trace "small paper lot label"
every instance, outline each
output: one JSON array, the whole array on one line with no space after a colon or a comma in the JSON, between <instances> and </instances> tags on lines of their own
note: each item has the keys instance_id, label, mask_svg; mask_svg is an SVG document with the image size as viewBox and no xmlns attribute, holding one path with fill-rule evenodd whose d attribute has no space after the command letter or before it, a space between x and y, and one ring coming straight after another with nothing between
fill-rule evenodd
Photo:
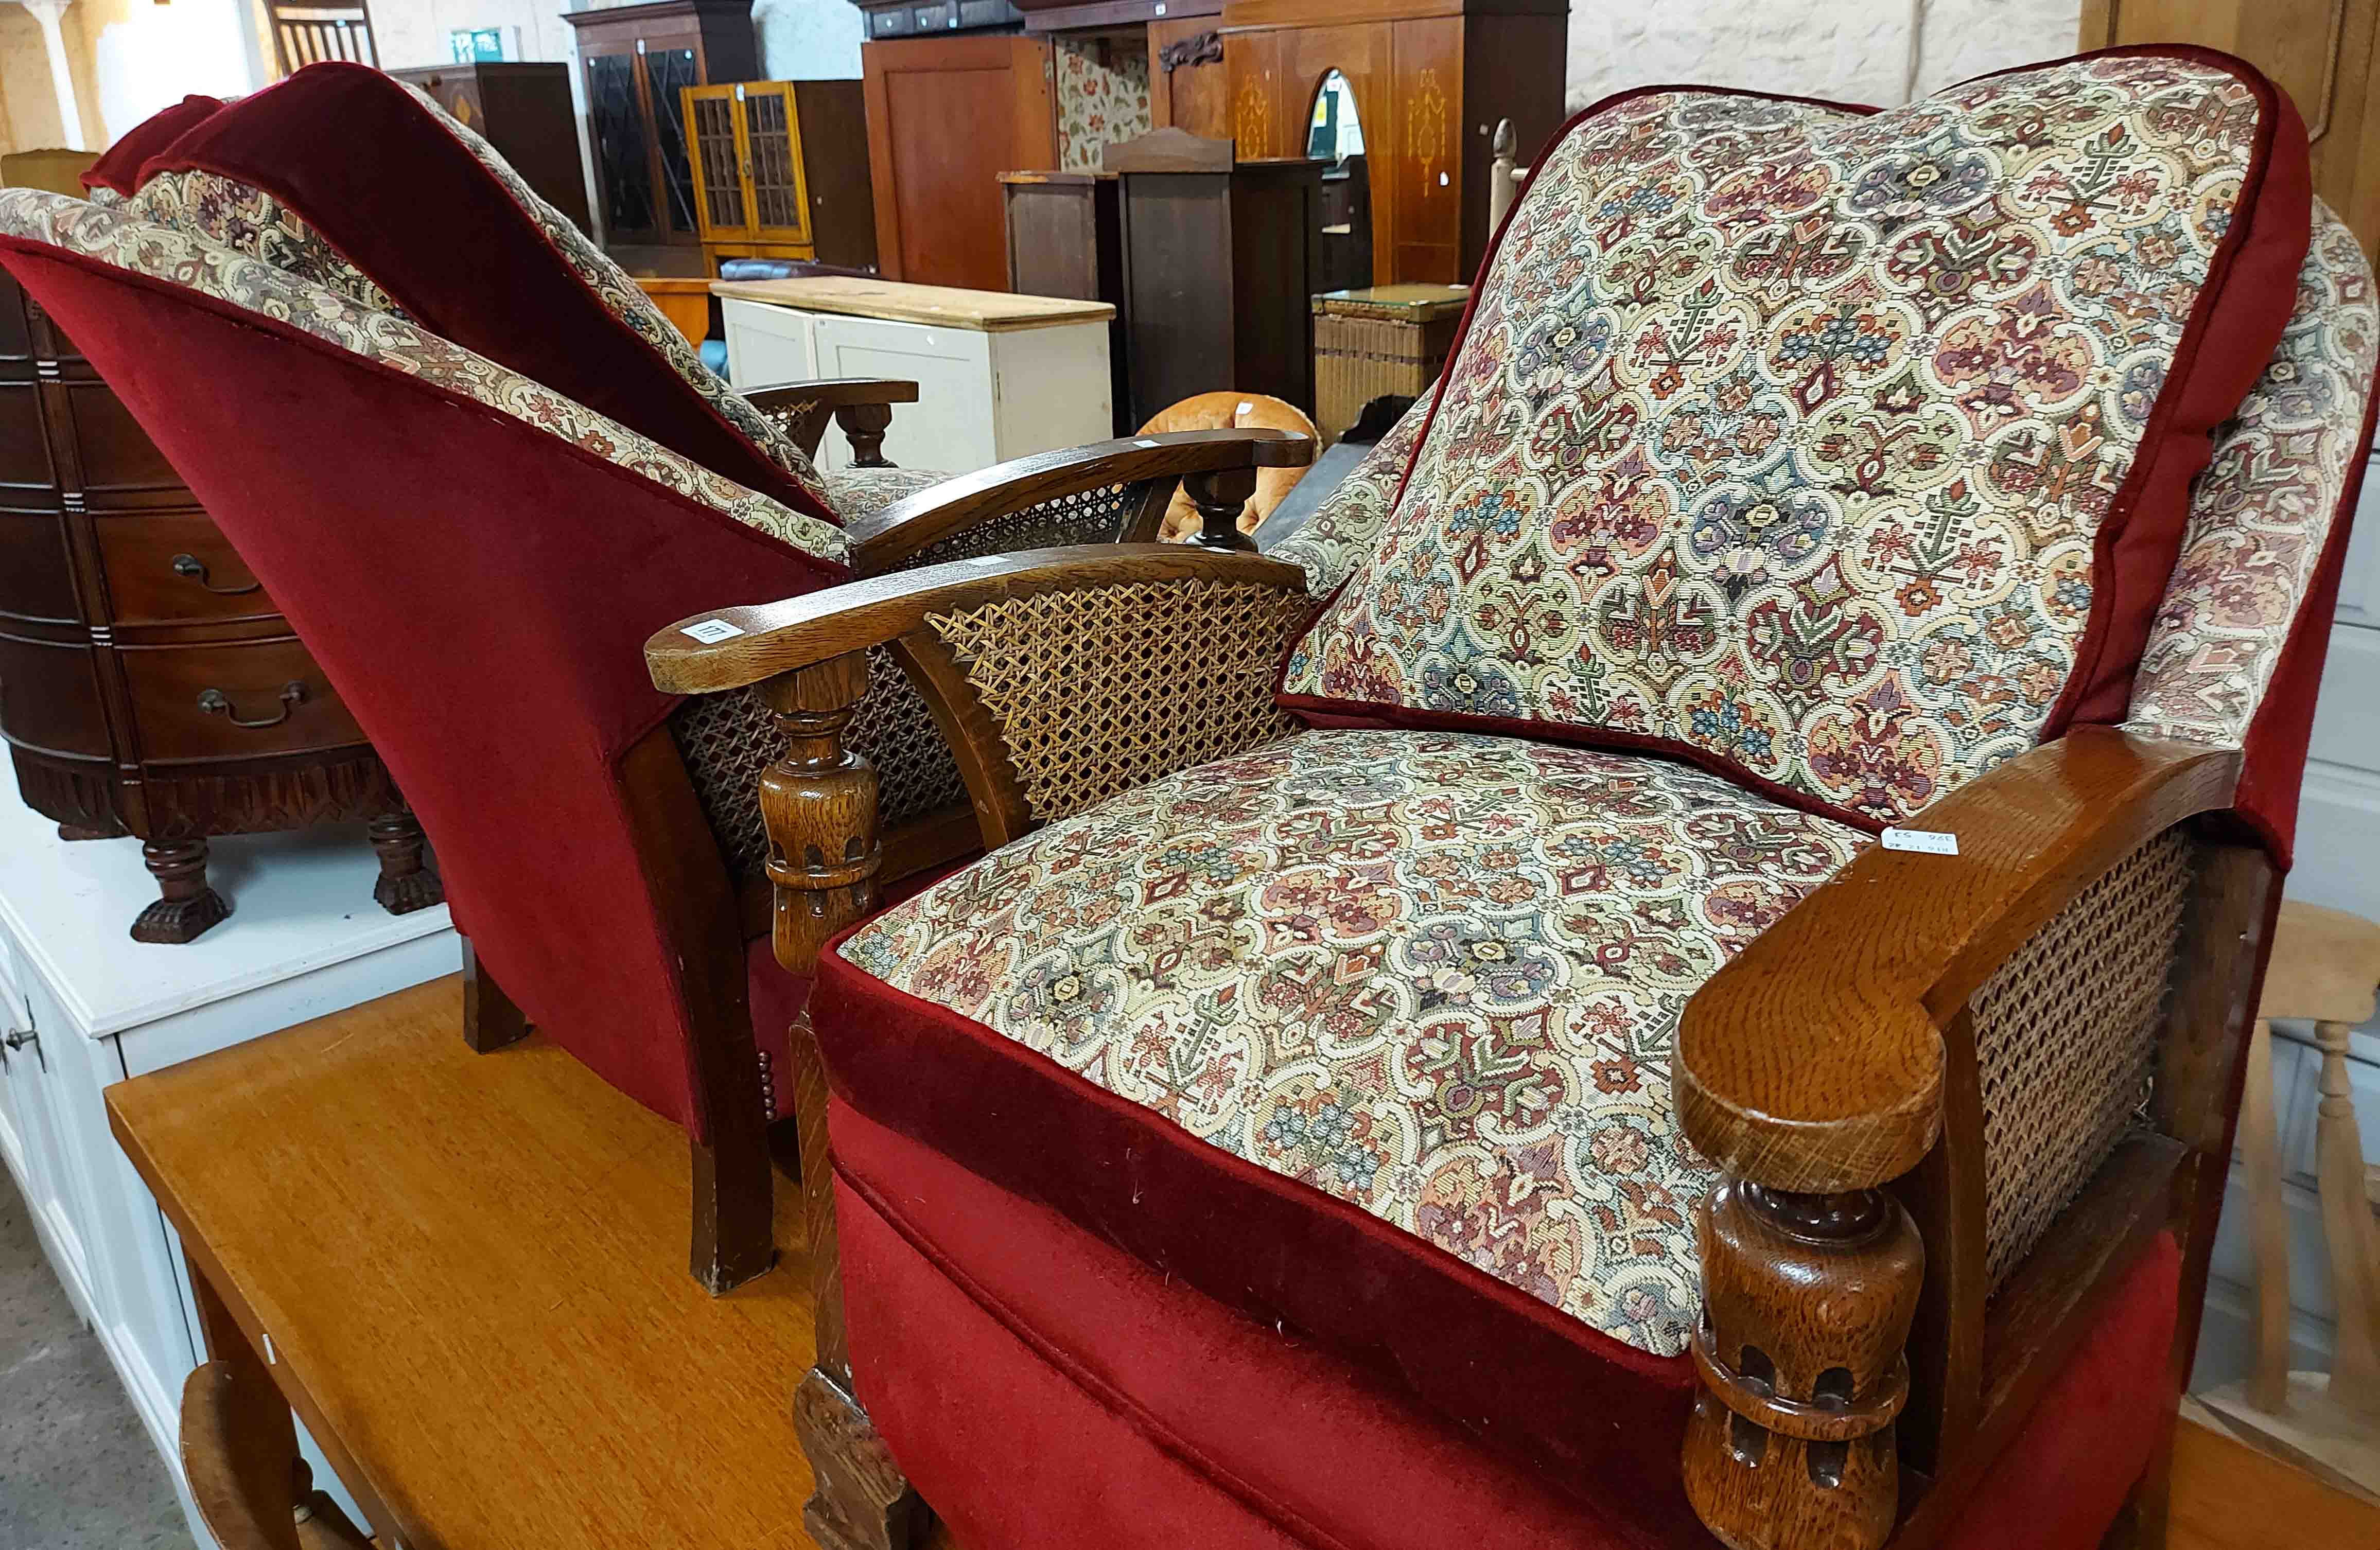
<instances>
[{"instance_id":1,"label":"small paper lot label","mask_svg":"<svg viewBox=\"0 0 2380 1550\"><path fill-rule=\"evenodd\" d=\"M1881 833L1881 844L1888 850L1953 856L1959 854L1958 837L1951 833L1888 828Z\"/></svg>"},{"instance_id":2,"label":"small paper lot label","mask_svg":"<svg viewBox=\"0 0 2380 1550\"><path fill-rule=\"evenodd\" d=\"M711 644L744 634L741 628L722 619L711 619L681 628L681 633L704 644Z\"/></svg>"}]
</instances>

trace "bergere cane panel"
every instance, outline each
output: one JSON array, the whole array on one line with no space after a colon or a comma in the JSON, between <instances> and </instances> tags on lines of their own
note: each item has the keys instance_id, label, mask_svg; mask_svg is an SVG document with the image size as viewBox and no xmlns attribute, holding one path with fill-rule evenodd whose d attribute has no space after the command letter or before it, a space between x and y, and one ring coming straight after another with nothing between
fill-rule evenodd
<instances>
[{"instance_id":1,"label":"bergere cane panel","mask_svg":"<svg viewBox=\"0 0 2380 1550\"><path fill-rule=\"evenodd\" d=\"M1186 768L1241 753L1288 735L1297 725L1273 704L1269 686L1283 649L1311 611L1305 595L1261 584L1183 580L1098 587L1009 599L928 621L953 649L973 689L997 721L1029 809L1038 822L1053 821Z\"/></svg>"},{"instance_id":2,"label":"bergere cane panel","mask_svg":"<svg viewBox=\"0 0 2380 1550\"><path fill-rule=\"evenodd\" d=\"M673 714L670 727L709 825L734 876L743 878L760 875L770 852L758 800L759 775L786 750L787 738L766 706L749 690L691 697ZM926 703L889 650L878 647L868 653L869 683L845 735L848 747L868 757L879 770L879 817L888 828L967 803L965 782Z\"/></svg>"},{"instance_id":3,"label":"bergere cane panel","mask_svg":"<svg viewBox=\"0 0 2380 1550\"><path fill-rule=\"evenodd\" d=\"M1116 540L1123 526L1141 507L1149 489L1148 480L1108 486L1053 498L1020 511L971 526L922 550L912 563L921 565L1053 546Z\"/></svg>"},{"instance_id":4,"label":"bergere cane panel","mask_svg":"<svg viewBox=\"0 0 2380 1550\"><path fill-rule=\"evenodd\" d=\"M2198 852L2185 830L2177 827L2133 853L2044 926L1977 991L1970 1002L1984 1109L1987 1274L1995 1292L2103 1162L2139 1111L2152 1078L2154 1054L2185 903L2194 874Z\"/></svg>"},{"instance_id":5,"label":"bergere cane panel","mask_svg":"<svg viewBox=\"0 0 2380 1550\"><path fill-rule=\"evenodd\" d=\"M968 803L968 794L958 767L934 720L930 708L889 649L880 647L868 652L868 689L856 709L846 738L847 746L871 759L879 772L879 813L881 823L888 828Z\"/></svg>"}]
</instances>

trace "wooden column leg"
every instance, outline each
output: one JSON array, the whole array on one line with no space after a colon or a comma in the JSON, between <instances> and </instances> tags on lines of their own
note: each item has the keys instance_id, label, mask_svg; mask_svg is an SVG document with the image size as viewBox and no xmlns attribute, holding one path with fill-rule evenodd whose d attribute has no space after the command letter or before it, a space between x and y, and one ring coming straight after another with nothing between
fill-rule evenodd
<instances>
[{"instance_id":1,"label":"wooden column leg","mask_svg":"<svg viewBox=\"0 0 2380 1550\"><path fill-rule=\"evenodd\" d=\"M855 653L757 686L789 737L788 751L761 779L760 807L771 837L774 951L790 973L809 975L826 940L872 906L880 858L877 773L866 758L844 748L843 736L868 681L864 654ZM855 1395L845 1331L827 1120L828 1090L820 1049L806 1015L790 1031L810 1282L815 1302L816 1363L796 1388L793 1417L817 1487L805 1510L805 1526L825 1550L907 1550L923 1544L932 1519Z\"/></svg>"},{"instance_id":2,"label":"wooden column leg","mask_svg":"<svg viewBox=\"0 0 2380 1550\"><path fill-rule=\"evenodd\" d=\"M517 1042L528 1035L530 1025L520 1007L514 1003L481 963L468 936L462 938L464 989L464 1037L468 1047L483 1054Z\"/></svg>"},{"instance_id":3,"label":"wooden column leg","mask_svg":"<svg viewBox=\"0 0 2380 1550\"><path fill-rule=\"evenodd\" d=\"M380 862L380 873L373 889L374 900L391 914L403 914L443 902L443 879L423 863L427 839L411 809L402 806L370 819L367 832Z\"/></svg>"},{"instance_id":4,"label":"wooden column leg","mask_svg":"<svg viewBox=\"0 0 2380 1550\"><path fill-rule=\"evenodd\" d=\"M2261 1411L2277 1415L2288 1408L2290 1301L2288 1222L2277 1147L2272 1040L2269 1022L2259 1019L2253 1025L2238 1128L2248 1191L2256 1275L2256 1361L2244 1390L2249 1403Z\"/></svg>"},{"instance_id":5,"label":"wooden column leg","mask_svg":"<svg viewBox=\"0 0 2380 1550\"><path fill-rule=\"evenodd\" d=\"M852 467L890 467L895 466L882 455L882 444L893 413L890 405L846 405L834 410L835 422L844 435L853 454Z\"/></svg>"},{"instance_id":6,"label":"wooden column leg","mask_svg":"<svg viewBox=\"0 0 2380 1550\"><path fill-rule=\"evenodd\" d=\"M1185 475L1182 486L1201 515L1201 527L1184 541L1195 546L1225 551L1256 551L1254 538L1240 528L1239 519L1256 488L1257 471L1251 466Z\"/></svg>"},{"instance_id":7,"label":"wooden column leg","mask_svg":"<svg viewBox=\"0 0 2380 1550\"><path fill-rule=\"evenodd\" d=\"M233 913L228 902L207 884L208 842L202 837L162 844L145 842L142 848L144 865L158 883L161 898L142 910L130 929L131 938L141 942L176 945L188 943Z\"/></svg>"},{"instance_id":8,"label":"wooden column leg","mask_svg":"<svg viewBox=\"0 0 2380 1550\"><path fill-rule=\"evenodd\" d=\"M1879 1189L1828 1195L1796 1194L1730 1180L1715 1190L1697 1213L1706 1320L1690 1346L1701 1384L1683 1451L1687 1493L1703 1522L1732 1550L1876 1550L1890 1533L1898 1510L1899 1466L1894 1423L1909 1396L1909 1370L1904 1352L1924 1276L1923 1243L1905 1209Z\"/></svg>"},{"instance_id":9,"label":"wooden column leg","mask_svg":"<svg viewBox=\"0 0 2380 1550\"><path fill-rule=\"evenodd\" d=\"M2314 1025L2323 1055L2317 1135L2317 1173L2320 1205L2329 1254L2337 1322L2337 1337L2327 1396L2334 1404L2360 1417L2380 1417L2380 1251L2363 1186L2363 1152L2347 1069L2350 1026L2325 1021Z\"/></svg>"}]
</instances>

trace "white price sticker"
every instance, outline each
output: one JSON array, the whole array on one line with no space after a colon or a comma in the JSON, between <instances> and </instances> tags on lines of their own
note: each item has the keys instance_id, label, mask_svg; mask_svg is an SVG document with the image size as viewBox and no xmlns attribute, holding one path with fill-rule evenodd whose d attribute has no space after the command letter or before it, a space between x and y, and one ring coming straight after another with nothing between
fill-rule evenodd
<instances>
[{"instance_id":1,"label":"white price sticker","mask_svg":"<svg viewBox=\"0 0 2380 1550\"><path fill-rule=\"evenodd\" d=\"M712 644L744 634L741 628L722 619L714 618L683 627L681 633L704 644Z\"/></svg>"},{"instance_id":2,"label":"white price sticker","mask_svg":"<svg viewBox=\"0 0 2380 1550\"><path fill-rule=\"evenodd\" d=\"M1882 831L1881 843L1888 850L1952 856L1959 854L1958 838L1952 833L1888 828Z\"/></svg>"}]
</instances>

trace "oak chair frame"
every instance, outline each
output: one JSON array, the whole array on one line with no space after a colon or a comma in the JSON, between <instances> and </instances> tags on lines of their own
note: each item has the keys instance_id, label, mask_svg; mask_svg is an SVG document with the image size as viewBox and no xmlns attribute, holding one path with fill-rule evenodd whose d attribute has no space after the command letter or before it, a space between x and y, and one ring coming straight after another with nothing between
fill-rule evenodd
<instances>
[{"instance_id":1,"label":"oak chair frame","mask_svg":"<svg viewBox=\"0 0 2380 1550\"><path fill-rule=\"evenodd\" d=\"M1700 1218L1707 1325L1693 1346L1701 1387L1682 1463L1690 1498L1718 1538L1739 1550L1937 1544L2145 1246L2169 1228L2182 1249L2180 1308L2167 1384L2176 1408L2195 1343L2256 998L2280 890L2273 865L2225 816L2240 777L2237 753L2082 726L1981 775L1910 822L1959 836L1955 858L1870 848L1769 928L1690 999L1679 1035L1678 1106L1691 1141L1726 1173ZM742 633L707 646L672 627L647 644L653 682L673 693L711 693L755 684L794 734L789 755L762 776L762 807L775 853L800 862L775 869L774 951L788 970L807 974L830 937L874 908L876 868L890 849L875 820L875 772L841 743L866 684L862 653L889 645L923 693L961 765L988 847L1035 827L999 725L929 619L1037 594L1193 579L1305 590L1298 569L1245 552L1130 544L1051 549L879 575L786 602L716 612ZM2199 855L2157 1032L2155 1093L2143 1117L1996 1293L1985 1273L1985 1145L1971 996L2047 922L2130 856L2180 827ZM844 1328L822 1070L814 1036L796 1025L794 1053L819 1356L796 1397L796 1420L819 1483L808 1522L828 1550L892 1550L919 1544L930 1518L856 1399ZM2155 1460L2131 1494L2113 1542L2161 1543L2171 1416ZM1752 1345L1774 1362L1773 1384L1741 1376Z\"/></svg>"},{"instance_id":2,"label":"oak chair frame","mask_svg":"<svg viewBox=\"0 0 2380 1550\"><path fill-rule=\"evenodd\" d=\"M769 884L737 885L705 816L670 725L664 721L630 746L618 766L641 867L681 963L692 1036L690 1096L709 1140L692 1143L694 1190L690 1261L693 1276L713 1292L725 1292L774 1265L770 1107L755 1050L744 944L764 928L772 910ZM865 578L895 570L935 544L1051 500L1116 485L1147 486L1118 525L1117 539L1135 544L1153 539L1176 484L1190 490L1210 532L1227 528L1233 547L1247 543L1231 523L1262 466L1301 466L1312 458L1312 441L1268 430L1223 430L1136 438L1033 454L941 483L847 525L853 570ZM978 804L920 816L883 837L880 877L888 882L1005 841L1014 831L986 819ZM764 402L764 412L783 412L790 400L813 436L822 432L827 417L855 416L880 439L890 403L915 400L916 384L855 380L780 389ZM525 1036L529 1023L466 943L464 1038L475 1050L492 1051ZM777 915L795 888L782 863L772 860ZM787 706L774 707L798 757L805 732ZM862 459L876 454L854 440Z\"/></svg>"}]
</instances>

